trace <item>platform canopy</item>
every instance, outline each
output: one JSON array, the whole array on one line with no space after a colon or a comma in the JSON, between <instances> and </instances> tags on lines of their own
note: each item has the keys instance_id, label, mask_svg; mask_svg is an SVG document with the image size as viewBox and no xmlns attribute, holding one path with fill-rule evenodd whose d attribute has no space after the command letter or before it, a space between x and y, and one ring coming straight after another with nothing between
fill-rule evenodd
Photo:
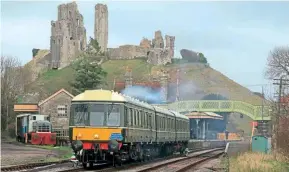
<instances>
[{"instance_id":1,"label":"platform canopy","mask_svg":"<svg viewBox=\"0 0 289 172\"><path fill-rule=\"evenodd\" d=\"M212 112L190 112L192 113L185 114L188 118L193 119L214 119L223 120L223 117L222 116Z\"/></svg>"},{"instance_id":2,"label":"platform canopy","mask_svg":"<svg viewBox=\"0 0 289 172\"><path fill-rule=\"evenodd\" d=\"M17 112L38 112L39 108L38 110L38 105L36 104L15 104L14 107L14 111Z\"/></svg>"}]
</instances>

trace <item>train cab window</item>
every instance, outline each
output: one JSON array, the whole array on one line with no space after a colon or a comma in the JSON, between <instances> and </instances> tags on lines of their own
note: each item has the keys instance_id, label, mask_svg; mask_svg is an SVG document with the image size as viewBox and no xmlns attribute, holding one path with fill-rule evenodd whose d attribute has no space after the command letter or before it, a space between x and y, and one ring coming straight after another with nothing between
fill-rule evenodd
<instances>
[{"instance_id":1,"label":"train cab window","mask_svg":"<svg viewBox=\"0 0 289 172\"><path fill-rule=\"evenodd\" d=\"M36 120L36 116L33 116L32 120Z\"/></svg>"}]
</instances>

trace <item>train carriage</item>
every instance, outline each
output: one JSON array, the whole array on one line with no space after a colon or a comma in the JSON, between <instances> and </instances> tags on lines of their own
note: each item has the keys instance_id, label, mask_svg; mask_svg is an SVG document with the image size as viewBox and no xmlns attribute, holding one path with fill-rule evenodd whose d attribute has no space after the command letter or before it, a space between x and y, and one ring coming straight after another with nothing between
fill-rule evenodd
<instances>
[{"instance_id":1,"label":"train carriage","mask_svg":"<svg viewBox=\"0 0 289 172\"><path fill-rule=\"evenodd\" d=\"M137 160L141 161L158 156L161 154L166 155L174 151L184 150L189 140L189 119L185 116L169 110L153 106L130 97L108 90L89 90L73 98L71 106L70 125L69 129L72 146L78 160L83 163L84 167L90 166L94 163L103 162L110 162L121 165L122 161L133 160Z\"/></svg>"}]
</instances>

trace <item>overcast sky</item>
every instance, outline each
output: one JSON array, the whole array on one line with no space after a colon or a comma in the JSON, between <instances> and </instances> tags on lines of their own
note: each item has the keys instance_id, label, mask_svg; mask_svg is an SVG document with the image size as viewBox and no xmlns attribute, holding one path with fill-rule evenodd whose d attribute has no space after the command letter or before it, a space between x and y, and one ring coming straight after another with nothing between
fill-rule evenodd
<instances>
[{"instance_id":1,"label":"overcast sky","mask_svg":"<svg viewBox=\"0 0 289 172\"><path fill-rule=\"evenodd\" d=\"M114 47L124 44L138 44L143 37L152 38L155 30L161 30L164 36L166 34L176 36L176 51L185 48L201 52L206 56L210 65L230 78L254 91L261 91L261 86L254 87L249 85L264 84L269 83L264 78L264 69L269 51L276 46L289 44L289 2L178 2L107 2L109 13L109 47ZM50 29L50 24L51 20L56 20L57 16L57 6L66 1L34 2L11 2L1 2L2 7L1 26L1 36L2 54L17 56L25 63L32 59L32 48L49 49ZM97 2L82 2L77 1L80 13L84 16L84 24L87 30L87 36L93 36L94 22L94 7ZM178 52L176 56L180 56Z\"/></svg>"}]
</instances>

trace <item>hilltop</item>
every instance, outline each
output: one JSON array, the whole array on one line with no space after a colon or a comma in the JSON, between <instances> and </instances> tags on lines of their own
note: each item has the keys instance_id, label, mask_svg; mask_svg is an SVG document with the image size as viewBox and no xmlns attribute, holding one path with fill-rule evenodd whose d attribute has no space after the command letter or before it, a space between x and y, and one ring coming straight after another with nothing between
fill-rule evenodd
<instances>
[{"instance_id":1,"label":"hilltop","mask_svg":"<svg viewBox=\"0 0 289 172\"><path fill-rule=\"evenodd\" d=\"M171 64L164 66L156 66L147 63L145 59L134 59L130 60L109 60L102 63L102 67L108 74L106 79L107 85L103 85L103 89L113 89L114 81L124 81L124 75L127 67L131 68L134 82L149 82L152 75L157 75L162 71L167 71L169 76L169 83L173 85L176 81L177 69L180 69L180 84L186 85L185 89L180 89L180 91L184 92L183 95L187 95L182 99L191 99L193 100L202 98L193 95L200 93L204 95L213 94L218 94L231 100L236 100L243 101L255 105L260 105L262 101L260 97L254 94L248 89L235 82L216 70L206 64L195 63L179 64ZM41 92L45 95L51 94L64 87L67 91L72 91L69 83L74 80L74 72L71 64L70 66L57 70L49 70L40 75L34 82L30 84L26 91L30 93ZM174 92L173 88L170 92ZM179 96L183 96L181 92Z\"/></svg>"}]
</instances>

